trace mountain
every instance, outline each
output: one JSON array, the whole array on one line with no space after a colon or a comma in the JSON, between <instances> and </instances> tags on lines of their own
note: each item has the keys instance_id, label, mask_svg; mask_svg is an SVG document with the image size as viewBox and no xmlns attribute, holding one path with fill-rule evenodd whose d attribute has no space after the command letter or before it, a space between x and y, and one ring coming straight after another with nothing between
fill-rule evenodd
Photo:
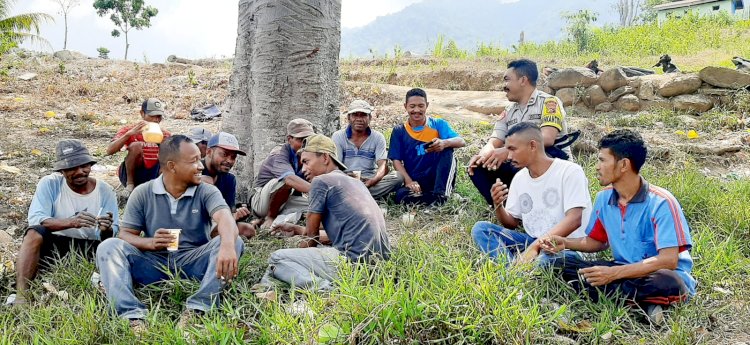
<instances>
[{"instance_id":1,"label":"mountain","mask_svg":"<svg viewBox=\"0 0 750 345\"><path fill-rule=\"evenodd\" d=\"M439 34L455 41L460 48L474 51L480 42L509 47L517 42L523 30L526 41L541 42L564 38L565 20L560 17L562 13L586 9L598 13L599 17L595 25L613 24L617 22L617 14L613 6L616 0L520 0L513 2L509 0L426 0L411 5L396 13L379 17L366 26L342 30L341 57L361 57L371 55L370 49L377 54L392 53L397 44L403 50L419 54L430 52Z\"/></svg>"}]
</instances>

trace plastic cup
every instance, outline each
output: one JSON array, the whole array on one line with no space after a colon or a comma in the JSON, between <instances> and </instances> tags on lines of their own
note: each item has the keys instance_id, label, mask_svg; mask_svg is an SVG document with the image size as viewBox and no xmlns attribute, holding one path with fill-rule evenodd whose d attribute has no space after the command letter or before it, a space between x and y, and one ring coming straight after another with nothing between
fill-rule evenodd
<instances>
[{"instance_id":1,"label":"plastic cup","mask_svg":"<svg viewBox=\"0 0 750 345\"><path fill-rule=\"evenodd\" d=\"M352 171L352 173L357 180L361 180L361 173L363 172L359 171Z\"/></svg>"},{"instance_id":2,"label":"plastic cup","mask_svg":"<svg viewBox=\"0 0 750 345\"><path fill-rule=\"evenodd\" d=\"M179 247L179 239L181 231L181 229L165 229L168 230L171 235L175 237L174 241L168 245L167 249L169 251L177 251Z\"/></svg>"}]
</instances>

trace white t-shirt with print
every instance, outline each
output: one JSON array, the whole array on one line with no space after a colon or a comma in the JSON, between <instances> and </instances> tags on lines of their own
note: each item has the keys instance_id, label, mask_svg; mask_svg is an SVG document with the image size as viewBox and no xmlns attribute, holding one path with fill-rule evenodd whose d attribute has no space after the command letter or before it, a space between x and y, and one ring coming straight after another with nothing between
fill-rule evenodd
<instances>
[{"instance_id":1,"label":"white t-shirt with print","mask_svg":"<svg viewBox=\"0 0 750 345\"><path fill-rule=\"evenodd\" d=\"M89 193L85 195L74 192L67 184L63 182L61 188L59 196L55 201L53 218L68 218L73 217L79 212L87 212L96 216L102 206L99 189L102 182L97 180L95 188ZM62 235L74 238L91 239L96 239L96 229L92 228L76 228L52 232L56 235Z\"/></svg>"},{"instance_id":2,"label":"white t-shirt with print","mask_svg":"<svg viewBox=\"0 0 750 345\"><path fill-rule=\"evenodd\" d=\"M533 237L538 238L545 234L565 217L565 213L572 208L583 207L581 226L567 237L573 238L584 237L592 206L588 186L588 181L582 168L576 164L565 160L555 159L553 163L543 175L536 178L531 177L528 168L521 169L512 180L506 205L506 211L515 218L521 220L526 233Z\"/></svg>"}]
</instances>

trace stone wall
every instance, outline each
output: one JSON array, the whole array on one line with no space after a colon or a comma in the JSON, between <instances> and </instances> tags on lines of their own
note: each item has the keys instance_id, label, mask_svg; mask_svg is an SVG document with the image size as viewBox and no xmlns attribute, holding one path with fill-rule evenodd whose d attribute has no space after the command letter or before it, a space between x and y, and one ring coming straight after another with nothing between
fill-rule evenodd
<instances>
[{"instance_id":1,"label":"stone wall","mask_svg":"<svg viewBox=\"0 0 750 345\"><path fill-rule=\"evenodd\" d=\"M628 78L621 67L608 70L599 75L586 68L570 68L557 70L540 82L539 90L558 96L565 106L580 105L598 112L606 112L615 110L633 112L652 109L671 109L697 113L705 112L715 107L732 105L732 97L737 90L750 87L750 73L722 67L706 67L698 73L684 73L658 74Z\"/></svg>"}]
</instances>

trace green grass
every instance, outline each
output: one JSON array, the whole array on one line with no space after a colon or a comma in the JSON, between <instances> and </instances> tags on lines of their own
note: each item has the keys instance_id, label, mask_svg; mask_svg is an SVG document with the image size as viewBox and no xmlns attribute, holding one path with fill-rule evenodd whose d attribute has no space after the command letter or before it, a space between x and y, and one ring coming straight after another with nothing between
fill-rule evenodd
<instances>
[{"instance_id":1,"label":"green grass","mask_svg":"<svg viewBox=\"0 0 750 345\"><path fill-rule=\"evenodd\" d=\"M359 344L414 344L430 342L452 344L523 343L559 343L561 335L583 343L601 342L603 335L615 343L664 344L688 344L721 340L719 324L725 323L740 329L747 326L750 273L750 233L750 180L722 182L704 177L690 164L670 172L650 164L644 173L650 182L668 188L680 200L690 223L694 244L695 276L700 282L698 294L690 304L669 310L668 325L654 328L642 322L643 315L611 300L595 304L581 298L548 272L533 274L523 270L508 270L485 260L473 246L468 234L474 221L489 219L490 214L464 174L460 176L457 192L467 200L452 199L441 212L419 212L414 227L406 229L396 221L405 208L389 205L389 221L399 227L402 234L390 261L372 267L346 266L342 268L338 289L324 296L299 292L281 295L279 303L261 302L248 290L259 280L270 252L284 245L280 241L261 237L250 241L241 260L241 275L228 291L221 308L205 317L201 328L187 330L196 343L275 343L298 344L314 341L323 325L333 325L342 332L330 343L349 343L352 336ZM79 257L67 257L55 268L35 281L33 288L37 301L30 309L0 309L0 343L83 344L116 343L188 343L175 324L187 296L197 289L197 282L176 280L137 290L139 298L150 306L149 330L143 339L135 339L124 322L108 316L105 298L89 286L88 279L95 266ZM42 281L48 281L71 295L68 301L43 298ZM293 300L306 299L313 316L292 314L285 309ZM582 333L567 332L559 326L563 320L569 323L589 322L592 330ZM582 159L594 193L599 189L593 177L593 160ZM10 294L10 277L3 277L0 295ZM732 296L717 292L714 287L731 290Z\"/></svg>"}]
</instances>

